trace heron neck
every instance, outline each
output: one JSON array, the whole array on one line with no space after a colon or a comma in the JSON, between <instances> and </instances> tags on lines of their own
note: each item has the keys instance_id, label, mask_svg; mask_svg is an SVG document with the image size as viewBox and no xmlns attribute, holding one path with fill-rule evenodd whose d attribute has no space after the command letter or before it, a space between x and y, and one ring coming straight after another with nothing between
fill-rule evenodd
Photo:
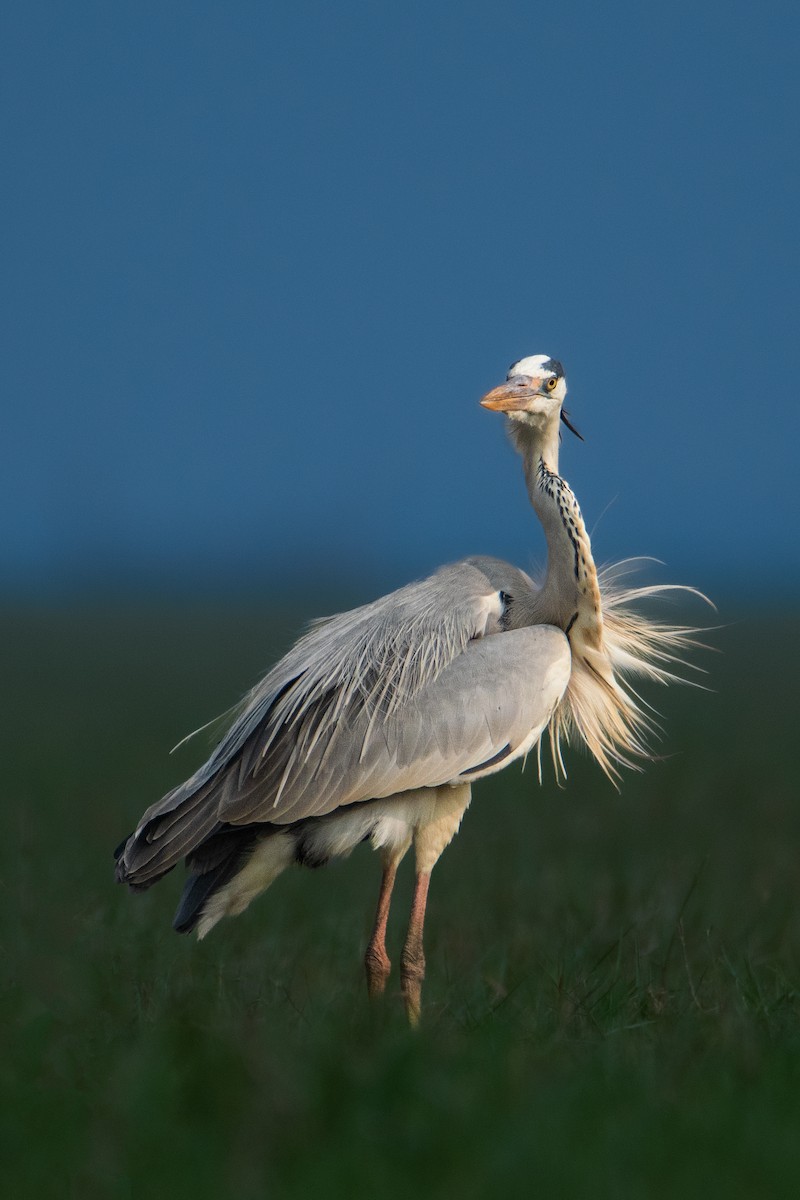
<instances>
[{"instance_id":1,"label":"heron neck","mask_svg":"<svg viewBox=\"0 0 800 1200\"><path fill-rule=\"evenodd\" d=\"M602 643L602 614L600 593L590 540L577 500L569 485L558 473L558 428L550 437L530 436L515 439L522 452L526 482L531 503L543 527L548 547L547 571L543 585L535 598L535 621L554 624L570 633L571 639L579 638L601 649Z\"/></svg>"}]
</instances>

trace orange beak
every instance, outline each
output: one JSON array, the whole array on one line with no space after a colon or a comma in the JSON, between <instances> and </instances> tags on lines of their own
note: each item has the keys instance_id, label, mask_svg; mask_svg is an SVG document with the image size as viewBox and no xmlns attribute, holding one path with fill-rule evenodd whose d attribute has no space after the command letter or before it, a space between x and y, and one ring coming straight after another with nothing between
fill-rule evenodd
<instances>
[{"instance_id":1,"label":"orange beak","mask_svg":"<svg viewBox=\"0 0 800 1200\"><path fill-rule=\"evenodd\" d=\"M528 403L539 392L536 387L517 383L505 382L488 392L480 401L481 405L489 410L505 413L525 410Z\"/></svg>"}]
</instances>

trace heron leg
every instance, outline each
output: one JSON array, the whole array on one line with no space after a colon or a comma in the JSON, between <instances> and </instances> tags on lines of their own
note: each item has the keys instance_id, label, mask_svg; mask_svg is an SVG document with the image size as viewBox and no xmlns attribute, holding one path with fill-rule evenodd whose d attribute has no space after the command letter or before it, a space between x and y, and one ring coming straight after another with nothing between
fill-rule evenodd
<instances>
[{"instance_id":1,"label":"heron leg","mask_svg":"<svg viewBox=\"0 0 800 1200\"><path fill-rule=\"evenodd\" d=\"M446 786L437 789L434 807L429 819L420 823L415 832L416 873L410 920L401 959L401 984L407 1015L411 1025L416 1026L420 1021L422 985L425 975L425 959L423 945L423 929L431 873L437 861L456 833L471 798L471 789L469 783L454 787Z\"/></svg>"},{"instance_id":2,"label":"heron leg","mask_svg":"<svg viewBox=\"0 0 800 1200\"><path fill-rule=\"evenodd\" d=\"M408 931L401 958L401 985L408 1019L411 1025L415 1026L419 1023L421 1012L421 994L425 971L425 959L423 945L423 928L430 877L430 872L417 872Z\"/></svg>"},{"instance_id":3,"label":"heron leg","mask_svg":"<svg viewBox=\"0 0 800 1200\"><path fill-rule=\"evenodd\" d=\"M380 890L373 931L365 953L365 964L368 992L371 999L381 996L384 992L391 968L391 963L386 950L385 939L392 894L400 858L394 854L385 856Z\"/></svg>"}]
</instances>

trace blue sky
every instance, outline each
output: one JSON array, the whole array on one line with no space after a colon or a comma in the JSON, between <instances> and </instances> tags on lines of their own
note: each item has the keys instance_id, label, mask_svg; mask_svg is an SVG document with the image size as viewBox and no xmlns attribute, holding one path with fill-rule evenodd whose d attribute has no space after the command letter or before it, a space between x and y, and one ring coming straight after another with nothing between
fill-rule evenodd
<instances>
[{"instance_id":1,"label":"blue sky","mask_svg":"<svg viewBox=\"0 0 800 1200\"><path fill-rule=\"evenodd\" d=\"M476 402L523 355L547 351L566 364L572 415L587 442L565 441L561 466L581 501L600 561L644 552L668 561L668 572L713 591L722 584L787 593L798 579L797 485L797 8L788 4L404 3L11 3L1 17L3 326L0 539L3 586L22 593L114 583L235 590L255 582L285 589L344 578L363 597L470 552L494 552L527 566L544 548L500 421Z\"/></svg>"}]
</instances>

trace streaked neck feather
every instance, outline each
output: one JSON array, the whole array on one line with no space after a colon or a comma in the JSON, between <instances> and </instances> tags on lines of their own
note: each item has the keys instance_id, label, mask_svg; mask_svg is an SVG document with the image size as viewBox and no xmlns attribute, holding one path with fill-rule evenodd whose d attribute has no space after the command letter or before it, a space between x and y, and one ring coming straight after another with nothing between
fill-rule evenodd
<instances>
[{"instance_id":1,"label":"streaked neck feather","mask_svg":"<svg viewBox=\"0 0 800 1200\"><path fill-rule=\"evenodd\" d=\"M558 433L545 440L528 426L512 423L512 438L522 455L530 500L543 526L548 548L547 572L541 590L530 598L521 617L525 624L548 623L563 629L569 638L572 654L572 670L567 692L550 725L551 746L557 775L565 775L560 742L577 736L587 747L608 777L616 784L621 766L636 767L638 761L653 757L646 743L658 728L626 679L640 675L664 683L679 679L670 668L687 665L680 651L697 644L693 628L661 624L630 606L632 602L675 590L673 585L629 588L618 585L623 571L615 567L598 574L580 507L570 487L558 474Z\"/></svg>"}]
</instances>

